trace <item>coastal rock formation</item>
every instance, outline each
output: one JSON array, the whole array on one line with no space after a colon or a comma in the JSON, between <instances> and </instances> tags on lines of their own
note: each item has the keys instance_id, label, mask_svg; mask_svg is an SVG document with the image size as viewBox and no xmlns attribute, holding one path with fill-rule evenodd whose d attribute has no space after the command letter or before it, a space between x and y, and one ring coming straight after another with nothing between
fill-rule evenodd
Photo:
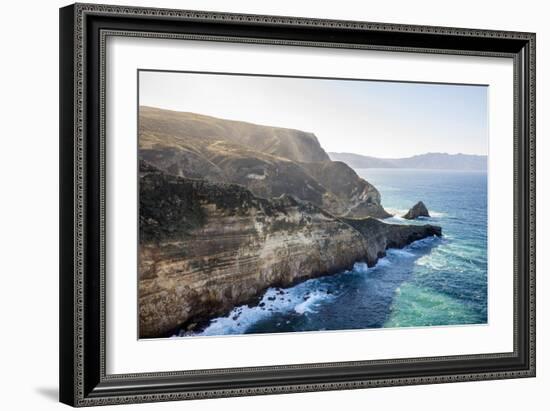
<instances>
[{"instance_id":1,"label":"coastal rock formation","mask_svg":"<svg viewBox=\"0 0 550 411\"><path fill-rule=\"evenodd\" d=\"M272 198L287 194L320 207L335 215L350 217L371 217L384 218L391 216L381 206L380 195L375 187L360 177L345 163L332 161L320 145L314 134L292 129L272 127L222 119L193 113L178 112L148 107L140 107L139 136L140 157L161 170L175 176L242 185L258 197Z\"/></svg>"},{"instance_id":2,"label":"coastal rock formation","mask_svg":"<svg viewBox=\"0 0 550 411\"><path fill-rule=\"evenodd\" d=\"M324 187L334 194L337 198L346 200L339 208L335 207L330 211L338 215L353 218L367 217L384 218L393 216L385 211L381 205L381 197L377 189L372 185L358 176L354 170L342 162L334 161L308 163L303 165L308 171L310 175L322 183Z\"/></svg>"},{"instance_id":3,"label":"coastal rock formation","mask_svg":"<svg viewBox=\"0 0 550 411\"><path fill-rule=\"evenodd\" d=\"M428 237L435 236L439 237L443 234L441 227L433 225L407 225L387 224L373 218L357 219L351 219L347 218L342 220L347 223L361 233L367 243L367 250L366 261L369 266L374 265L379 258L385 256L385 251L389 248L402 248L410 244L415 241Z\"/></svg>"},{"instance_id":4,"label":"coastal rock formation","mask_svg":"<svg viewBox=\"0 0 550 411\"><path fill-rule=\"evenodd\" d=\"M403 217L403 218L411 220L415 219L419 217L430 217L430 215L427 208L423 202L421 201L420 201L414 205Z\"/></svg>"},{"instance_id":5,"label":"coastal rock formation","mask_svg":"<svg viewBox=\"0 0 550 411\"><path fill-rule=\"evenodd\" d=\"M243 186L180 177L164 172L141 160L140 165L140 235L139 258L139 300L140 338L165 336L182 325L205 320L225 313L237 305L253 301L269 287L290 285L308 278L336 273L351 268L355 262L364 261L371 266L391 247L401 247L413 241L433 235L441 235L441 229L433 226L403 226L386 224L373 218L357 219L336 217L311 203L286 195L270 199L260 198Z\"/></svg>"}]
</instances>

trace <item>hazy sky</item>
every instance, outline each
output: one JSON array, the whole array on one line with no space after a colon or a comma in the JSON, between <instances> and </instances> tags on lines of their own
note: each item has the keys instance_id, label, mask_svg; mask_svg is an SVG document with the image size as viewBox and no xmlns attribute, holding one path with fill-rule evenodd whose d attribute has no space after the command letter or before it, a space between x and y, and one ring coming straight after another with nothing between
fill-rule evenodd
<instances>
[{"instance_id":1,"label":"hazy sky","mask_svg":"<svg viewBox=\"0 0 550 411\"><path fill-rule=\"evenodd\" d=\"M298 129L314 133L325 150L331 152L348 152L386 158L395 158L430 152L487 154L488 133L487 116L487 88L482 86L448 85L392 82L308 79L272 77L161 72L142 72L140 74L140 104L180 111L187 111L260 124Z\"/></svg>"}]
</instances>

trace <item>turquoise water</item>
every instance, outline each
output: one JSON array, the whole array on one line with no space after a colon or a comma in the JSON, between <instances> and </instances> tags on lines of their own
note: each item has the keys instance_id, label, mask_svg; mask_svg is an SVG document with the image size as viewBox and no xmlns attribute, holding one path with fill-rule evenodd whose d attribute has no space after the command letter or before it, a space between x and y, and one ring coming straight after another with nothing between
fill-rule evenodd
<instances>
[{"instance_id":1,"label":"turquoise water","mask_svg":"<svg viewBox=\"0 0 550 411\"><path fill-rule=\"evenodd\" d=\"M472 172L392 169L358 169L357 173L379 189L384 207L391 212L401 216L417 201L422 200L430 211L431 217L412 222L396 217L385 219L387 223L414 224L432 223L442 226L444 236L440 239L434 237L418 241L401 250L389 250L386 257L380 260L376 266L369 268L363 263L356 264L352 270L333 275L310 280L286 289L270 288L257 305L236 307L228 316L215 319L198 335L216 335L398 327L470 324L482 324L487 322L487 176L485 172Z\"/></svg>"},{"instance_id":2,"label":"turquoise water","mask_svg":"<svg viewBox=\"0 0 550 411\"><path fill-rule=\"evenodd\" d=\"M487 172L473 172L418 170L365 169L356 171L364 178L373 183L381 192L384 206L391 212L402 214L417 200L422 200L431 212L430 222L442 226L444 237L424 255L416 259L410 269L411 275L396 291L385 327L487 323Z\"/></svg>"}]
</instances>

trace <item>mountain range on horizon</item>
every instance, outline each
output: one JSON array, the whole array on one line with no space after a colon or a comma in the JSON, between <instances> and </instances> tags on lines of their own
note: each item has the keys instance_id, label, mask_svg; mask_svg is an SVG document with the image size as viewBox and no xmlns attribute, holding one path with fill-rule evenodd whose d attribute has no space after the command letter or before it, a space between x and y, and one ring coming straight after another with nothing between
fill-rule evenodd
<instances>
[{"instance_id":1,"label":"mountain range on horizon","mask_svg":"<svg viewBox=\"0 0 550 411\"><path fill-rule=\"evenodd\" d=\"M332 161L340 161L355 169L362 168L399 168L422 169L449 170L469 170L474 171L483 170L487 170L487 156L483 155L437 153L427 153L404 158L396 158L392 159L384 158L380 158L351 153L340 153L330 152L328 153Z\"/></svg>"}]
</instances>

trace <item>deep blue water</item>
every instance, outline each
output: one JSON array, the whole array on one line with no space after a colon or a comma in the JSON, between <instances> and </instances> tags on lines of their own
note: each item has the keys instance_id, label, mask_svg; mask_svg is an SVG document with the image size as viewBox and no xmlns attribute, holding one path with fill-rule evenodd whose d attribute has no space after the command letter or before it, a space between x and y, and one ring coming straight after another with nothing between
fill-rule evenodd
<instances>
[{"instance_id":1,"label":"deep blue water","mask_svg":"<svg viewBox=\"0 0 550 411\"><path fill-rule=\"evenodd\" d=\"M378 188L382 196L382 204L389 212L403 215L416 201L423 200L432 216L412 223L397 217L384 220L389 223L430 224L442 225L444 238L431 238L418 241L401 250L389 250L386 257L380 260L375 267L369 268L359 262L352 270L334 275L310 280L286 289L269 289L256 307L241 306L236 308L226 317L214 319L199 335L209 335L359 329L370 328L469 324L487 323L487 176L485 172L472 172L390 169L357 169L357 173Z\"/></svg>"}]
</instances>

